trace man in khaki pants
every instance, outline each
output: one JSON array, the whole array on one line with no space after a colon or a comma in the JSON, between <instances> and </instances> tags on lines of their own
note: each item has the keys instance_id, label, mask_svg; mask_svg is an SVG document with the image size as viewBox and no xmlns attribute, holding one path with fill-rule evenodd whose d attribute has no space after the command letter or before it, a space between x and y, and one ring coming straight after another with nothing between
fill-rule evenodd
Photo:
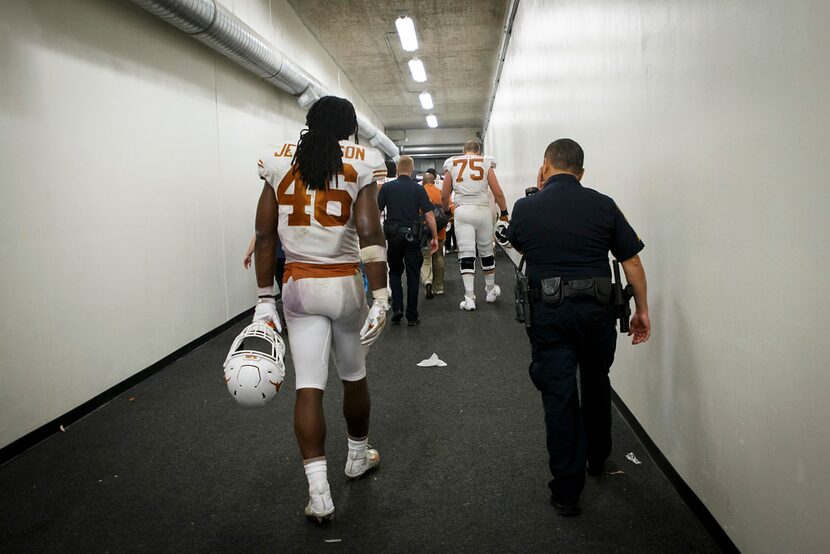
<instances>
[{"instance_id":1,"label":"man in khaki pants","mask_svg":"<svg viewBox=\"0 0 830 554\"><path fill-rule=\"evenodd\" d=\"M432 255L425 255L421 270L421 280L424 284L425 288L425 297L430 300L436 295L441 295L444 293L443 286L444 264L444 253L443 249L447 231L443 229L438 232L438 250ZM441 190L435 185L436 173L434 169L428 169L423 176L423 185L428 195L430 202L439 207L441 206Z\"/></svg>"}]
</instances>

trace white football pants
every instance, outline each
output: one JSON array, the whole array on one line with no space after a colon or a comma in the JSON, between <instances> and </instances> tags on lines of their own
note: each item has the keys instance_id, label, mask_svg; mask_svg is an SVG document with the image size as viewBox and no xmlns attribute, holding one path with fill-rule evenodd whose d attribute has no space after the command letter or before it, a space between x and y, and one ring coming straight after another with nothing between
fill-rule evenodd
<instances>
[{"instance_id":1,"label":"white football pants","mask_svg":"<svg viewBox=\"0 0 830 554\"><path fill-rule=\"evenodd\" d=\"M329 357L332 352L340 379L346 381L358 381L366 376L365 363L367 348L361 344L359 334L368 313L362 274L346 277L289 279L282 292L283 304L296 380L296 388L312 388L324 390L327 382Z\"/></svg>"},{"instance_id":2,"label":"white football pants","mask_svg":"<svg viewBox=\"0 0 830 554\"><path fill-rule=\"evenodd\" d=\"M494 227L492 210L490 206L472 205L462 205L455 208L454 214L456 230L456 238L458 245L458 259L476 257L476 246L480 257L494 256Z\"/></svg>"}]
</instances>

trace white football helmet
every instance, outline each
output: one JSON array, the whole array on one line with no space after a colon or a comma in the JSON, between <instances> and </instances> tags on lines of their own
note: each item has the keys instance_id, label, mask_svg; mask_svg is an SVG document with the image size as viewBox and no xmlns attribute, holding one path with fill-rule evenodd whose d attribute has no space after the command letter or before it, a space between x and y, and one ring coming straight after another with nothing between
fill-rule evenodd
<instances>
[{"instance_id":1,"label":"white football helmet","mask_svg":"<svg viewBox=\"0 0 830 554\"><path fill-rule=\"evenodd\" d=\"M506 235L507 229L510 223L500 220L495 225L494 233L495 237L497 243L503 247L512 247Z\"/></svg>"},{"instance_id":2,"label":"white football helmet","mask_svg":"<svg viewBox=\"0 0 830 554\"><path fill-rule=\"evenodd\" d=\"M235 339L224 362L224 379L230 393L239 404L248 407L258 407L263 406L275 397L283 381L285 374L284 356L285 348L282 338L265 321L255 321L246 327ZM240 349L245 339L259 339L264 343L266 351Z\"/></svg>"}]
</instances>

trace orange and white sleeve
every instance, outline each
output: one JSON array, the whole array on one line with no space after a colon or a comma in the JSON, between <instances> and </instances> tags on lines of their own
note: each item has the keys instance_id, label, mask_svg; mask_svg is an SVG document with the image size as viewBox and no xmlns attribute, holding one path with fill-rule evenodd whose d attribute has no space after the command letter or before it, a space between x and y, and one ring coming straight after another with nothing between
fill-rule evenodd
<instances>
[{"instance_id":1,"label":"orange and white sleeve","mask_svg":"<svg viewBox=\"0 0 830 554\"><path fill-rule=\"evenodd\" d=\"M277 170L277 162L272 148L262 154L258 161L258 172L260 179L264 180L274 189L277 185L277 180L276 176Z\"/></svg>"},{"instance_id":2,"label":"orange and white sleeve","mask_svg":"<svg viewBox=\"0 0 830 554\"><path fill-rule=\"evenodd\" d=\"M378 150L366 148L366 168L363 173L359 178L359 189L371 184L383 180L387 175L387 168L382 154Z\"/></svg>"},{"instance_id":3,"label":"orange and white sleeve","mask_svg":"<svg viewBox=\"0 0 830 554\"><path fill-rule=\"evenodd\" d=\"M449 171L451 174L452 164L454 158L452 157L446 160L443 166L443 169L441 177L443 179L444 174Z\"/></svg>"}]
</instances>

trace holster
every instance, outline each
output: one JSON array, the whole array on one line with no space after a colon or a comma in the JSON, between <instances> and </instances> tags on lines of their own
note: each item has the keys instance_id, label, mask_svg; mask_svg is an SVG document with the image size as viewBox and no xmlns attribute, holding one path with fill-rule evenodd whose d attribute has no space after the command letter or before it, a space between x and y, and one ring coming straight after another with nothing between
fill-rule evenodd
<instances>
[{"instance_id":1,"label":"holster","mask_svg":"<svg viewBox=\"0 0 830 554\"><path fill-rule=\"evenodd\" d=\"M514 292L515 298L515 303L516 321L524 324L527 329L531 327L532 312L531 291L529 281L522 270L525 261L523 256L517 265L515 273L516 277L516 283Z\"/></svg>"},{"instance_id":2,"label":"holster","mask_svg":"<svg viewBox=\"0 0 830 554\"><path fill-rule=\"evenodd\" d=\"M634 290L632 285L628 284L623 288L620 272L620 263L614 259L612 264L614 279L611 290L611 295L619 325L620 333L627 333L630 329L630 321L631 311L629 301L634 296Z\"/></svg>"},{"instance_id":3,"label":"holster","mask_svg":"<svg viewBox=\"0 0 830 554\"><path fill-rule=\"evenodd\" d=\"M529 312L530 304L530 290L527 277L523 275L521 271L516 270L516 282L514 291L515 303L516 321L525 324L526 327L530 328L530 316Z\"/></svg>"}]
</instances>

